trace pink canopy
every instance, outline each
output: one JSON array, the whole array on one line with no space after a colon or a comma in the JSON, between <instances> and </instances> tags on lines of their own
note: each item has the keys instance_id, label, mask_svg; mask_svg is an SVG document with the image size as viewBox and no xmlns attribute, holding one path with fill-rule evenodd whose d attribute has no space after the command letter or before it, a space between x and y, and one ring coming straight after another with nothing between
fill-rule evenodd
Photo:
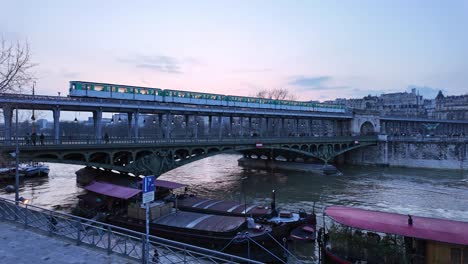
<instances>
[{"instance_id":1,"label":"pink canopy","mask_svg":"<svg viewBox=\"0 0 468 264\"><path fill-rule=\"evenodd\" d=\"M141 192L141 190L122 186L117 185L108 183L100 182L94 182L89 185L85 187L86 190L104 195L122 199L128 199L132 197Z\"/></svg>"},{"instance_id":2,"label":"pink canopy","mask_svg":"<svg viewBox=\"0 0 468 264\"><path fill-rule=\"evenodd\" d=\"M424 217L412 216L413 224L411 225L408 224L408 216L399 214L375 211L338 206L326 207L325 214L335 221L344 225L360 229L378 232L394 234L411 237L449 243L464 245L468 245L468 222L464 222Z\"/></svg>"}]
</instances>

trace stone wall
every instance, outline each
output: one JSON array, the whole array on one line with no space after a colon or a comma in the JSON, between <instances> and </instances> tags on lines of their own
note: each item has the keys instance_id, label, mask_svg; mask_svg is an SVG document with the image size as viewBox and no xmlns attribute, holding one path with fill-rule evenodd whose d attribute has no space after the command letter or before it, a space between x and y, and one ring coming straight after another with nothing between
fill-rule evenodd
<instances>
[{"instance_id":1,"label":"stone wall","mask_svg":"<svg viewBox=\"0 0 468 264\"><path fill-rule=\"evenodd\" d=\"M349 164L364 165L376 165L421 168L468 170L468 141L457 140L441 142L437 141L419 140L415 139L403 140L395 140L381 141L378 145L354 150L345 154L345 162Z\"/></svg>"}]
</instances>

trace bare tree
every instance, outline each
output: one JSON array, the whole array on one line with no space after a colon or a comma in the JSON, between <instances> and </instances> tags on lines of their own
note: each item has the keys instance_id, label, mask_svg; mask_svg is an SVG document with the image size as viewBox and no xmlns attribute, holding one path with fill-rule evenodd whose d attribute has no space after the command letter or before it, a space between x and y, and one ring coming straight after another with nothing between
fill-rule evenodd
<instances>
[{"instance_id":1,"label":"bare tree","mask_svg":"<svg viewBox=\"0 0 468 264\"><path fill-rule=\"evenodd\" d=\"M0 93L19 91L23 87L30 83L34 78L33 74L30 70L36 65L31 62L31 57L29 45L27 42L23 43L18 42L14 43L9 43L3 39L1 40L0 55Z\"/></svg>"},{"instance_id":2,"label":"bare tree","mask_svg":"<svg viewBox=\"0 0 468 264\"><path fill-rule=\"evenodd\" d=\"M296 100L297 98L296 96L290 93L287 89L283 88L277 88L273 89L264 89L259 91L256 95L256 97L261 98L271 99L278 100Z\"/></svg>"}]
</instances>

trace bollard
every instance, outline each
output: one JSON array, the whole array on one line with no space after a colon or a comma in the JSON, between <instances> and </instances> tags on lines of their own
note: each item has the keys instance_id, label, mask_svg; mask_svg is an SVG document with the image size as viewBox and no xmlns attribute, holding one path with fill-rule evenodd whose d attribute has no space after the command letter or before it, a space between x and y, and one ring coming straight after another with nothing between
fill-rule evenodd
<instances>
[{"instance_id":1,"label":"bollard","mask_svg":"<svg viewBox=\"0 0 468 264\"><path fill-rule=\"evenodd\" d=\"M112 251L111 244L111 233L112 235L111 227L109 226L107 226L108 239L108 243L107 254L110 255Z\"/></svg>"},{"instance_id":2,"label":"bollard","mask_svg":"<svg viewBox=\"0 0 468 264\"><path fill-rule=\"evenodd\" d=\"M144 264L148 263L146 261L146 254L145 250L146 246L145 243L146 239L144 234L143 233L141 237L142 245L142 263Z\"/></svg>"},{"instance_id":3,"label":"bollard","mask_svg":"<svg viewBox=\"0 0 468 264\"><path fill-rule=\"evenodd\" d=\"M80 245L81 243L81 222L77 222L77 240L76 245Z\"/></svg>"}]
</instances>

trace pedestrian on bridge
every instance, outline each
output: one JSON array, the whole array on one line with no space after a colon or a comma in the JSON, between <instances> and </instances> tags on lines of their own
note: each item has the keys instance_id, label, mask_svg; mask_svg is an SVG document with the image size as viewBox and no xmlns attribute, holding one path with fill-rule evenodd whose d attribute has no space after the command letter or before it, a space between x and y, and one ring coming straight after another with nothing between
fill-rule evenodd
<instances>
[{"instance_id":1,"label":"pedestrian on bridge","mask_svg":"<svg viewBox=\"0 0 468 264\"><path fill-rule=\"evenodd\" d=\"M42 132L39 138L40 138L40 144L43 145L44 145L44 141L45 137L43 134Z\"/></svg>"},{"instance_id":2,"label":"pedestrian on bridge","mask_svg":"<svg viewBox=\"0 0 468 264\"><path fill-rule=\"evenodd\" d=\"M32 133L31 138L32 143L35 147L36 145L37 135L34 131L34 133Z\"/></svg>"},{"instance_id":3,"label":"pedestrian on bridge","mask_svg":"<svg viewBox=\"0 0 468 264\"><path fill-rule=\"evenodd\" d=\"M27 134L24 138L25 140L25 144L28 145L30 144L30 136L28 132Z\"/></svg>"},{"instance_id":4,"label":"pedestrian on bridge","mask_svg":"<svg viewBox=\"0 0 468 264\"><path fill-rule=\"evenodd\" d=\"M106 144L109 143L109 135L106 133L105 132L104 139Z\"/></svg>"}]
</instances>

